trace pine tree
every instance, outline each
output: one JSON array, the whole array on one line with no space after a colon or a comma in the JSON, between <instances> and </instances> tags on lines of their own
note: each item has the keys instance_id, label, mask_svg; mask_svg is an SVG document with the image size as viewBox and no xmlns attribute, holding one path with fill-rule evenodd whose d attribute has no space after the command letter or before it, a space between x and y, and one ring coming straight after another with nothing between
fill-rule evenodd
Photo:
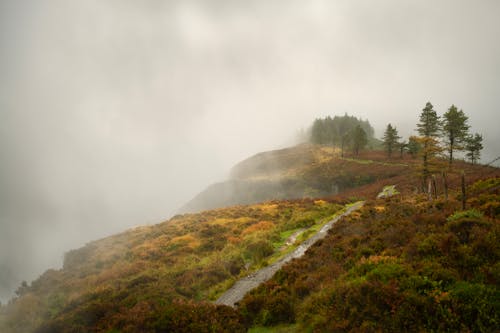
<instances>
[{"instance_id":1,"label":"pine tree","mask_svg":"<svg viewBox=\"0 0 500 333\"><path fill-rule=\"evenodd\" d=\"M452 105L448 110L443 116L443 128L442 128L446 145L446 149L448 152L450 166L452 164L453 158L453 151L458 150L463 150L464 148L462 145L465 141L468 135L468 131L469 127L467 123L468 118L462 110L458 110L456 106Z\"/></svg>"},{"instance_id":2,"label":"pine tree","mask_svg":"<svg viewBox=\"0 0 500 333\"><path fill-rule=\"evenodd\" d=\"M391 127L393 126L389 123L384 133L384 135L382 139L383 140L383 144L385 147L388 157L391 157L393 151L398 145L398 141L401 137L398 134L396 127Z\"/></svg>"},{"instance_id":3,"label":"pine tree","mask_svg":"<svg viewBox=\"0 0 500 333\"><path fill-rule=\"evenodd\" d=\"M421 137L418 140L421 146L420 153L422 157L422 178L424 186L435 164L434 158L441 152L437 139L439 136L441 129L439 117L430 102L427 102L420 116L420 121L417 125L417 130Z\"/></svg>"},{"instance_id":4,"label":"pine tree","mask_svg":"<svg viewBox=\"0 0 500 333\"><path fill-rule=\"evenodd\" d=\"M483 139L482 135L475 133L474 135L470 135L466 138L465 143L465 148L467 152L466 155L470 160L472 164L476 164L480 157L480 152L483 148L483 147L482 143Z\"/></svg>"},{"instance_id":5,"label":"pine tree","mask_svg":"<svg viewBox=\"0 0 500 333\"><path fill-rule=\"evenodd\" d=\"M439 117L436 112L433 108L433 105L429 102L427 102L420 116L420 121L417 125L417 130L420 136L427 137L438 137L440 130L440 124Z\"/></svg>"}]
</instances>

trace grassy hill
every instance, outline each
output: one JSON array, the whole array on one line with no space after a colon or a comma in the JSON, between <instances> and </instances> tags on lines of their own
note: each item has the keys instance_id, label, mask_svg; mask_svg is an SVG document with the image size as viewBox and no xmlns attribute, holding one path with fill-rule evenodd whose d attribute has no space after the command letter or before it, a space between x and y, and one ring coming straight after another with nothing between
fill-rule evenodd
<instances>
[{"instance_id":1,"label":"grassy hill","mask_svg":"<svg viewBox=\"0 0 500 333\"><path fill-rule=\"evenodd\" d=\"M311 196L330 193L333 184L341 188L340 194L314 199L276 200L180 215L160 224L132 229L117 235L92 242L65 255L64 266L59 270L49 270L32 283L21 285L17 291L18 297L0 308L0 332L223 332L310 331L467 331L488 332L498 328L500 308L498 283L500 279L500 169L457 162L447 173L448 199L444 197L442 179L436 178L437 199L417 193L420 185L415 173L418 161L408 157L389 160L380 152L365 152L357 158L340 158L332 148L306 145L257 155L241 163L233 169L232 180L265 181L290 179L311 191ZM326 238L315 244L303 257L288 264L268 282L246 296L236 309L211 303L237 280L281 258L311 236L349 203L359 199L367 200L364 208L337 223ZM460 178L462 171L467 175L467 209L461 209ZM385 190L392 197L375 199L386 185L395 185L395 190ZM293 234L298 238L295 242L288 241Z\"/></svg>"}]
</instances>

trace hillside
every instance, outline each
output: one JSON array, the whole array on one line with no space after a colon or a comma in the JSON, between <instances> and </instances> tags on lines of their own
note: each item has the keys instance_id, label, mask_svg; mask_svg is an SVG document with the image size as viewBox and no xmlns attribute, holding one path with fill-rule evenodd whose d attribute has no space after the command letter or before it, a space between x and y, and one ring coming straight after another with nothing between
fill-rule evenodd
<instances>
[{"instance_id":1,"label":"hillside","mask_svg":"<svg viewBox=\"0 0 500 333\"><path fill-rule=\"evenodd\" d=\"M328 236L308 251L305 256L286 266L269 281L248 294L239 304L239 310L249 325L279 326L274 330L282 332L432 332L493 332L499 329L500 314L500 177L479 181L468 187L467 210L462 210L456 194L448 201L440 198L431 202L423 195L399 196L369 201L358 214L353 214L334 226Z\"/></svg>"},{"instance_id":2,"label":"hillside","mask_svg":"<svg viewBox=\"0 0 500 333\"><path fill-rule=\"evenodd\" d=\"M326 221L343 207L343 202L317 200L302 200L298 201L276 202L208 211L198 214L187 214L156 225L137 228L115 236L92 242L80 249L71 251L65 255L64 264L62 270L49 270L29 285L21 286L17 292L19 296L0 312L0 332L39 332L107 332L111 331L136 332L178 331L183 327L191 327L190 331L206 331L204 322L220 331L236 332L245 330L239 316L232 308L211 305L208 301L213 301L237 279L279 258L294 248L294 244L285 244L288 237L299 229L304 231L300 239L305 240Z\"/></svg>"},{"instance_id":3,"label":"hillside","mask_svg":"<svg viewBox=\"0 0 500 333\"><path fill-rule=\"evenodd\" d=\"M231 171L229 179L223 182L213 184L199 194L179 210L183 212L192 212L241 204L250 204L269 200L292 199L335 195L349 189L355 188L409 172L408 163L415 163L407 157L404 161L396 158L391 161L385 161L381 152L362 153L358 159L351 158L346 154L347 158L341 158L339 149L327 146L303 144L294 147L257 154L237 164ZM380 162L373 161L374 158Z\"/></svg>"},{"instance_id":4,"label":"hillside","mask_svg":"<svg viewBox=\"0 0 500 333\"><path fill-rule=\"evenodd\" d=\"M500 322L499 260L500 256L500 169L469 164L457 161L447 173L448 199L444 197L442 180L437 179L437 199L417 193L420 185L414 169L419 162L408 157L387 160L381 152L365 152L357 158L341 158L329 147L305 145L256 155L233 168L233 179L255 180L294 179L318 190L336 185L344 190L339 194L315 199L278 200L207 210L199 213L179 215L157 225L140 227L90 243L65 255L63 269L49 270L32 283L21 285L17 291L18 297L0 308L0 332L245 332L249 328L291 331L468 331L489 332ZM302 258L290 261L267 282L246 296L236 308L214 304L215 300L239 280L280 260L313 237L330 220L344 211L349 203L366 199L364 208L338 221L323 239L314 244ZM466 211L461 209L460 176L463 170L466 175L467 190ZM388 197L375 199L388 184L394 186L383 191Z\"/></svg>"}]
</instances>

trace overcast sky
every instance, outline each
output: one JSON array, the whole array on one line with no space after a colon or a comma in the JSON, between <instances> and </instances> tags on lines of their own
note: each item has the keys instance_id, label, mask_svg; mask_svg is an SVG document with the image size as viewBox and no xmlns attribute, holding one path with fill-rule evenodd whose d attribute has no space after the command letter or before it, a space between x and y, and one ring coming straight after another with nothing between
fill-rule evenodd
<instances>
[{"instance_id":1,"label":"overcast sky","mask_svg":"<svg viewBox=\"0 0 500 333\"><path fill-rule=\"evenodd\" d=\"M223 180L234 163L257 152L290 145L299 129L308 127L315 117L348 113L371 121L379 138L388 121L405 136L412 134L420 112L428 100L441 115L453 103L468 113L473 130L484 134L486 145L483 162L499 155L500 61L500 1L429 1L239 0L183 1L135 0L0 0L0 298L4 298L23 280L32 280L47 268L60 266L64 251L132 226L162 221L211 182Z\"/></svg>"}]
</instances>

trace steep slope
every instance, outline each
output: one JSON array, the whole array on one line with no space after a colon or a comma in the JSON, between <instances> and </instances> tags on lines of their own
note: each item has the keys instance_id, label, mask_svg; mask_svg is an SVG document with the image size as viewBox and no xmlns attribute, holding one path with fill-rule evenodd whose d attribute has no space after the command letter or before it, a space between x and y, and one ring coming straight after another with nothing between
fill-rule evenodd
<instances>
[{"instance_id":1,"label":"steep slope","mask_svg":"<svg viewBox=\"0 0 500 333\"><path fill-rule=\"evenodd\" d=\"M404 173L409 172L408 163L415 163L411 159L379 162L372 160L372 158L383 160L383 153L365 152L355 159L351 158L341 158L339 150L326 146L305 144L289 148L268 152L260 153L241 162L232 169L230 178L226 181L214 184L210 186L181 208L180 212L192 212L240 204L248 204L270 200L283 199L292 199L308 197L319 197L339 194L345 190L355 188ZM366 166L371 163L371 167Z\"/></svg>"}]
</instances>

